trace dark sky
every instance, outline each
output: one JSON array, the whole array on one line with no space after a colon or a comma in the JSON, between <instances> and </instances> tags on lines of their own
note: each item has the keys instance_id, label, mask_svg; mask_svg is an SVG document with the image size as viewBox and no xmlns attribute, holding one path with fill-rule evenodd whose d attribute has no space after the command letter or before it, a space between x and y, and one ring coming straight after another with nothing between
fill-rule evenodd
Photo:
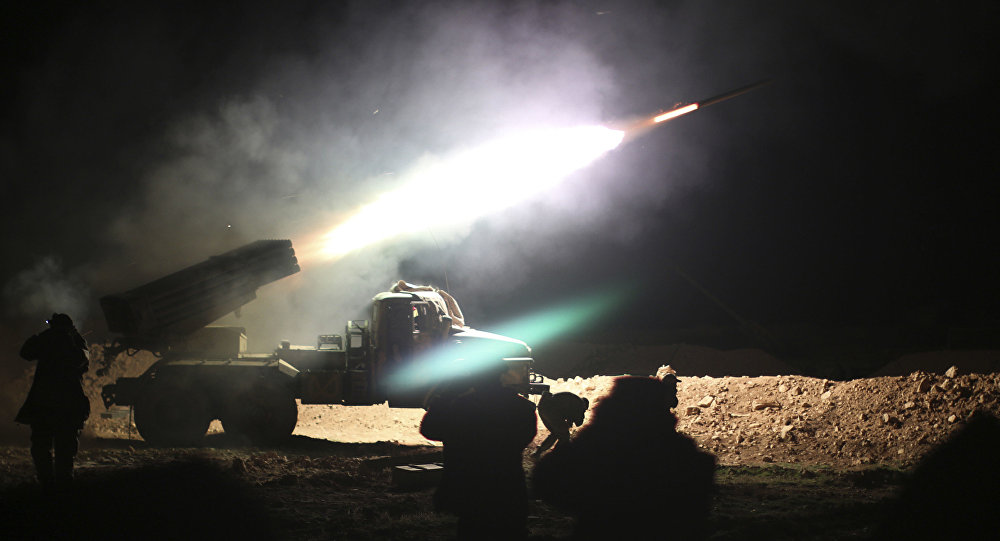
<instances>
[{"instance_id":1,"label":"dark sky","mask_svg":"<svg viewBox=\"0 0 1000 541\"><path fill-rule=\"evenodd\" d=\"M543 196L451 231L383 244L331 264L304 269L295 285L265 287L244 321L263 350L280 337L306 342L319 332L333 332L394 278L448 285L476 326L488 327L520 314L618 283L644 285L644 295L610 316L618 322L664 328L733 323L729 316L671 269L676 265L737 313L766 325L991 325L1000 320L1000 257L997 250L998 90L997 3L925 2L507 2L285 2L258 7L206 7L200 2L67 4L35 3L3 8L5 64L0 145L5 256L0 270L5 322L35 321L56 309L72 312L102 333L97 297L127 289L257 238L298 238L322 229L387 189L414 163L531 123L611 122L708 97L767 77L771 85L672 122L614 151ZM434 209L434 194L414 194L414 216Z\"/></svg>"}]
</instances>

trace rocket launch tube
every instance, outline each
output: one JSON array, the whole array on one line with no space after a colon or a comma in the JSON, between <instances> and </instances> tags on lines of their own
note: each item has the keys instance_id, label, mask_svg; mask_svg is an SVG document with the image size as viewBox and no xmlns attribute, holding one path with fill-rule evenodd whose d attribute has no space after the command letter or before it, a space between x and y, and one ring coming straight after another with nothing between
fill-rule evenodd
<instances>
[{"instance_id":1,"label":"rocket launch tube","mask_svg":"<svg viewBox=\"0 0 1000 541\"><path fill-rule=\"evenodd\" d=\"M256 290L260 287L300 271L290 240L259 240L196 264L125 292L104 296L100 300L109 331L124 334L132 344L154 347L169 338L187 335L236 310L256 298Z\"/></svg>"}]
</instances>

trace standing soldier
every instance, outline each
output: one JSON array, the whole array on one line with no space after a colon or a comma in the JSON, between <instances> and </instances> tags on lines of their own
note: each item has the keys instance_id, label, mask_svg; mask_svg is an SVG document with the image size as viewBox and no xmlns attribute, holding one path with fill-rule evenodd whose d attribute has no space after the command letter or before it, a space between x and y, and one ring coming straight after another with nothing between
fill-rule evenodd
<instances>
[{"instance_id":1,"label":"standing soldier","mask_svg":"<svg viewBox=\"0 0 1000 541\"><path fill-rule=\"evenodd\" d=\"M68 490L72 484L74 460L78 449L79 432L90 413L90 404L82 388L82 375L90 368L86 342L77 331L68 315L56 312L48 321L50 328L27 339L20 351L20 356L29 361L38 360L32 385L25 401L14 421L31 426L31 453L39 481L47 494L55 489ZM52 454L54 448L54 463Z\"/></svg>"},{"instance_id":2,"label":"standing soldier","mask_svg":"<svg viewBox=\"0 0 1000 541\"><path fill-rule=\"evenodd\" d=\"M458 539L491 540L506 540L527 538L527 491L522 461L523 451L536 435L537 423L534 403L501 384L501 373L508 371L505 364L497 363L467 383L465 392L438 397L430 402L420 427L420 433L429 439L443 442L444 468L442 480L435 497L436 510L458 515Z\"/></svg>"},{"instance_id":3,"label":"standing soldier","mask_svg":"<svg viewBox=\"0 0 1000 541\"><path fill-rule=\"evenodd\" d=\"M574 425L579 426L583 424L585 414L589 406L589 400L568 392L562 392L554 394L545 391L538 405L538 412L544 426L548 429L550 433L532 455L537 458L558 441L561 444L570 440L569 429Z\"/></svg>"}]
</instances>

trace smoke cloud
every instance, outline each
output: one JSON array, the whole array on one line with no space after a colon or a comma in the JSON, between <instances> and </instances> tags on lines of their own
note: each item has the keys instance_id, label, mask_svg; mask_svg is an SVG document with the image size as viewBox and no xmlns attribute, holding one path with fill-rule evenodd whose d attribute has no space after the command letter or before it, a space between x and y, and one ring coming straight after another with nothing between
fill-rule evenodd
<instances>
[{"instance_id":1,"label":"smoke cloud","mask_svg":"<svg viewBox=\"0 0 1000 541\"><path fill-rule=\"evenodd\" d=\"M132 287L258 238L292 238L293 244L327 230L379 194L396 188L411 169L489 140L501 133L543 125L573 125L600 122L606 100L616 97L613 71L575 31L595 14L568 6L546 7L526 4L514 7L407 8L401 12L357 10L335 35L320 37L312 54L287 53L266 59L257 76L247 87L202 111L190 111L170 123L159 143L159 159L141 176L139 201L109 223L108 233L121 257L110 259L92 273L95 280L129 271L125 280L104 280L104 288ZM560 264L573 252L565 242L552 242L560 232L587 224L579 209L594 217L598 190L577 179L573 195L550 193L537 200L481 229L465 223L376 245L329 263L303 264L302 274L261 289L258 299L221 323L247 326L252 348L269 347L283 338L306 343L322 332L336 332L348 318L364 318L371 296L400 278L419 281L448 265L443 260L412 267L414 276L401 275L400 263L429 252L439 255L462 242L475 261L452 270L437 286L453 283L467 294L463 304L475 304L487 281L494 296L523 284L520 270L538 256ZM412 221L417 231L422 214L448 211L435 206L435 193L413 193Z\"/></svg>"},{"instance_id":2,"label":"smoke cloud","mask_svg":"<svg viewBox=\"0 0 1000 541\"><path fill-rule=\"evenodd\" d=\"M252 347L261 350L284 338L307 344L320 332L336 332L347 318L363 317L371 296L398 278L445 287L459 300L472 325L485 328L616 280L646 286L631 322L668 327L731 323L727 315L666 269L677 263L745 317L759 321L895 321L924 305L956 321L964 310L993 322L995 251L983 250L980 232L995 229L995 138L989 105L996 93L995 3L977 0L957 10L941 2L888 3L858 12L836 3L601 0L420 2L287 0L279 5L226 7L184 2L116 2L62 9L26 2L0 21L16 61L0 104L0 224L7 233L0 272L7 332L19 341L60 301L67 312L86 310L99 332L98 297L127 290L256 239L290 238L298 250L386 191L398 189L414 168L527 128L618 123L770 77L774 85L680 119L620 147L548 191L479 220L386 241L327 264L304 260L301 273L260 289L259 298L222 322L246 325ZM442 211L435 193L417 190L407 220ZM665 307L655 318L642 313L648 306Z\"/></svg>"},{"instance_id":3,"label":"smoke cloud","mask_svg":"<svg viewBox=\"0 0 1000 541\"><path fill-rule=\"evenodd\" d=\"M91 193L106 199L90 213L83 232L96 247L70 264L95 296L124 291L259 238L291 238L295 246L326 231L382 193L397 188L411 169L523 128L609 123L761 78L751 50L737 44L754 36L745 11L729 8L711 12L692 2L663 7L660 2L634 1L607 8L598 2L349 3L332 6L301 1L261 12L201 9L197 25L182 11L129 7L73 22L70 38L54 39L50 61L38 67L30 82L64 78L59 61L86 63L78 100L56 109L40 98L32 104L26 135L39 139L56 132L59 145L72 149L73 193ZM474 323L495 318L489 306L547 275L577 275L576 270L612 265L595 257L602 249L631 244L646 234L678 186L688 186L706 168L702 140L663 132L649 144L620 149L547 192L493 216L379 244L327 264L303 263L302 273L261 289L258 299L222 323L246 325L253 348L268 347L284 337L302 343L349 318L362 317L371 296L399 278L450 288ZM108 180L87 156L121 147L112 157L125 164ZM437 211L435 193L413 193L412 221ZM112 133L128 118L138 118L132 132ZM69 112L74 130L61 130L59 114ZM121 73L132 74L132 92L122 91ZM708 80L708 71L725 73L725 81ZM91 104L108 111L97 123ZM707 39L710 22L721 30ZM100 46L82 47L101 35ZM566 281L563 289L587 284Z\"/></svg>"},{"instance_id":4,"label":"smoke cloud","mask_svg":"<svg viewBox=\"0 0 1000 541\"><path fill-rule=\"evenodd\" d=\"M17 274L4 285L3 293L6 316L39 317L39 323L55 312L68 313L76 322L85 319L90 315L92 308L89 303L89 289L82 278L66 270L58 258L50 256L36 261L33 266Z\"/></svg>"}]
</instances>

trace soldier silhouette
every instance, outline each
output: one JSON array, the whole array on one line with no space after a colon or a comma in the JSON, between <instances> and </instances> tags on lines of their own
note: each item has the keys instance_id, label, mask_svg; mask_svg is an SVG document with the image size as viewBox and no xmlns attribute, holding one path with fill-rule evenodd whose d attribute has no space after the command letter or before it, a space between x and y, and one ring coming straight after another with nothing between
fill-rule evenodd
<instances>
[{"instance_id":1,"label":"soldier silhouette","mask_svg":"<svg viewBox=\"0 0 1000 541\"><path fill-rule=\"evenodd\" d=\"M577 433L573 440L560 444L537 462L532 478L535 496L576 517L575 539L645 539L654 531L657 539L702 539L706 537L714 483L715 456L699 450L692 439L675 431L677 419L668 409L676 405L676 377L665 378L625 376L616 379L610 393L595 406L592 421ZM663 514L665 510L682 519L663 524Z\"/></svg>"},{"instance_id":2,"label":"soldier silhouette","mask_svg":"<svg viewBox=\"0 0 1000 541\"><path fill-rule=\"evenodd\" d=\"M441 483L435 495L435 506L438 511L454 514L458 517L457 533L459 539L523 539L527 537L527 491L522 461L523 451L536 435L537 423L534 403L501 384L500 375L508 369L504 363L496 363L456 388L467 390L457 393L446 393L430 401L420 427L420 433L429 439L443 442L444 470Z\"/></svg>"},{"instance_id":3,"label":"soldier silhouette","mask_svg":"<svg viewBox=\"0 0 1000 541\"><path fill-rule=\"evenodd\" d=\"M27 339L20 351L20 356L29 361L37 361L33 382L26 399L14 421L31 426L31 453L39 481L46 492L69 489L72 482L74 461L78 448L79 433L90 412L89 401L83 391L81 379L90 366L86 342L76 330L70 316L57 312L48 320L49 328Z\"/></svg>"},{"instance_id":4,"label":"soldier silhouette","mask_svg":"<svg viewBox=\"0 0 1000 541\"><path fill-rule=\"evenodd\" d=\"M538 414L544 425L550 433L536 449L532 456L538 457L551 447L558 442L568 442L570 438L569 429L574 425L579 426L583 424L585 413L589 406L589 401L570 392L562 392L553 394L545 390L538 404Z\"/></svg>"},{"instance_id":5,"label":"soldier silhouette","mask_svg":"<svg viewBox=\"0 0 1000 541\"><path fill-rule=\"evenodd\" d=\"M872 539L895 541L919 539L995 539L1000 528L1000 519L996 512L996 503L1000 497L1000 420L991 411L979 410L972 415L962 427L954 431L946 440L929 451L909 474L897 495L884 508L885 514L876 528Z\"/></svg>"}]
</instances>

